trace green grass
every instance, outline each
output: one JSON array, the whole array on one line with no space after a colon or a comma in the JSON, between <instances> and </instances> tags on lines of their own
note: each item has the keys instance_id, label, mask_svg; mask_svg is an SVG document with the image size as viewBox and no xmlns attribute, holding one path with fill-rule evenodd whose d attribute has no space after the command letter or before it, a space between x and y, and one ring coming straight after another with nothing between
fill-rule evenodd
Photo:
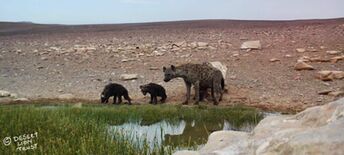
<instances>
[{"instance_id":1,"label":"green grass","mask_svg":"<svg viewBox=\"0 0 344 155\"><path fill-rule=\"evenodd\" d=\"M234 126L239 126L245 123L256 123L263 118L255 109L242 107L213 107L203 106L189 107L166 105L131 105L133 106L123 105L118 106L110 105L83 105L82 108L76 108L70 105L59 105L58 108L50 108L42 105L32 104L27 105L10 105L0 106L0 136L1 140L8 136L14 136L38 132L38 138L33 139L33 143L38 143L38 148L34 150L30 150L20 153L33 154L118 154L122 155L131 154L170 154L174 152L174 147L163 146L159 148L155 148L151 153L149 147L139 147L124 137L119 140L113 140L106 131L108 125L118 125L130 121L136 121L140 120L144 124L149 124L165 120L173 122L182 119L184 120L209 121L225 119L230 121ZM1 142L0 147L0 154L14 154L19 153L16 149L16 145L4 146Z\"/></svg>"}]
</instances>

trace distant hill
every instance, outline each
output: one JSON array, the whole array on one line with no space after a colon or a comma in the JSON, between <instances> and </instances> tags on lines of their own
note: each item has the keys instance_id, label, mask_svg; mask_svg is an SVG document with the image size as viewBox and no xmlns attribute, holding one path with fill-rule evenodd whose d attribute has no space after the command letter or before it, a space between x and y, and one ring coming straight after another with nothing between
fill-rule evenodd
<instances>
[{"instance_id":1,"label":"distant hill","mask_svg":"<svg viewBox=\"0 0 344 155\"><path fill-rule=\"evenodd\" d=\"M312 24L335 23L333 22L344 21L344 18L339 18L335 19L320 19L304 20L282 21L274 21L234 20L201 20L179 21L162 22L142 23L115 24L105 24L83 25L70 25L48 24L37 24L30 22L0 22L0 35L12 35L25 34L48 33L62 33L85 32L91 32L114 31L128 30L147 29L152 29L185 28L244 28L278 26L285 26L287 25L292 26Z\"/></svg>"}]
</instances>

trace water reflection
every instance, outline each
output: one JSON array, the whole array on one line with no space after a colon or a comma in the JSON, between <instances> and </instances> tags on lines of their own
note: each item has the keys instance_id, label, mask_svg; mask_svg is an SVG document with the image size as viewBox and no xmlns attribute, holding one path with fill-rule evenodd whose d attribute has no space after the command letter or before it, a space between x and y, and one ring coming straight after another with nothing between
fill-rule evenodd
<instances>
[{"instance_id":1,"label":"water reflection","mask_svg":"<svg viewBox=\"0 0 344 155\"><path fill-rule=\"evenodd\" d=\"M221 130L250 131L254 128L254 125L247 123L243 124L239 127L233 126L230 122L225 120L219 121L206 122L198 121L188 121L182 120L175 122L169 122L164 120L159 122L148 125L143 125L139 122L131 122L125 123L121 125L110 126L109 129L110 133L119 133L119 135L123 135L127 138L138 144L143 144L145 141L151 149L155 146L168 145L173 146L179 148L187 148L191 146L198 146L206 143L208 137L211 132Z\"/></svg>"}]
</instances>

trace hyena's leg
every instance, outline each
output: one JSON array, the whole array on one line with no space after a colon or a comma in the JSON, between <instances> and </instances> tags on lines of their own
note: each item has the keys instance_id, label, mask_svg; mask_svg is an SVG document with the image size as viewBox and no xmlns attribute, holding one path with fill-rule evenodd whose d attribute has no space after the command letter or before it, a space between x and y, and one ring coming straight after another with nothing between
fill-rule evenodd
<instances>
[{"instance_id":1,"label":"hyena's leg","mask_svg":"<svg viewBox=\"0 0 344 155\"><path fill-rule=\"evenodd\" d=\"M157 104L157 96L154 96L153 98L154 100L154 104Z\"/></svg>"},{"instance_id":2,"label":"hyena's leg","mask_svg":"<svg viewBox=\"0 0 344 155\"><path fill-rule=\"evenodd\" d=\"M131 100L128 94L127 93L123 95L124 99L126 99L127 100L129 105L131 105Z\"/></svg>"},{"instance_id":3,"label":"hyena's leg","mask_svg":"<svg viewBox=\"0 0 344 155\"><path fill-rule=\"evenodd\" d=\"M117 96L115 94L113 97L113 104L116 104L116 102L117 98L116 100Z\"/></svg>"},{"instance_id":4,"label":"hyena's leg","mask_svg":"<svg viewBox=\"0 0 344 155\"><path fill-rule=\"evenodd\" d=\"M200 97L199 98L200 94L199 89L200 85L199 87L200 82L198 81L197 80L194 84L195 96L195 101L196 99L195 104L197 105L199 103Z\"/></svg>"},{"instance_id":5,"label":"hyena's leg","mask_svg":"<svg viewBox=\"0 0 344 155\"><path fill-rule=\"evenodd\" d=\"M166 100L167 96L163 94L161 100L160 99L161 103L164 103Z\"/></svg>"},{"instance_id":6,"label":"hyena's leg","mask_svg":"<svg viewBox=\"0 0 344 155\"><path fill-rule=\"evenodd\" d=\"M120 96L122 95L118 96L118 104L122 103L122 96Z\"/></svg>"},{"instance_id":7,"label":"hyena's leg","mask_svg":"<svg viewBox=\"0 0 344 155\"><path fill-rule=\"evenodd\" d=\"M148 103L152 104L153 102L153 95L150 95L150 102Z\"/></svg>"},{"instance_id":8,"label":"hyena's leg","mask_svg":"<svg viewBox=\"0 0 344 155\"><path fill-rule=\"evenodd\" d=\"M191 84L192 83L186 82L185 83L187 92L186 93L186 100L182 103L184 104L188 104L188 102L190 98Z\"/></svg>"},{"instance_id":9,"label":"hyena's leg","mask_svg":"<svg viewBox=\"0 0 344 155\"><path fill-rule=\"evenodd\" d=\"M211 94L213 99L214 105L218 105L218 101L216 97L215 92L217 93L216 90L217 92L217 87L216 82L214 79L212 85Z\"/></svg>"}]
</instances>

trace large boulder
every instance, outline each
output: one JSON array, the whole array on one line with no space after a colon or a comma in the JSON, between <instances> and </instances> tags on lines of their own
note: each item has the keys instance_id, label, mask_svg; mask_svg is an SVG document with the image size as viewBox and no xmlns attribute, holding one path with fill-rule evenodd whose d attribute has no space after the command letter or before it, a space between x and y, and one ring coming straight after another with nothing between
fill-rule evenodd
<instances>
[{"instance_id":1,"label":"large boulder","mask_svg":"<svg viewBox=\"0 0 344 155\"><path fill-rule=\"evenodd\" d=\"M12 94L9 92L4 90L0 90L0 97L8 97Z\"/></svg>"},{"instance_id":2,"label":"large boulder","mask_svg":"<svg viewBox=\"0 0 344 155\"><path fill-rule=\"evenodd\" d=\"M344 154L344 136L343 132L344 126L344 97L338 100L322 106L311 107L295 115L289 115L269 116L262 120L251 133L232 131L218 131L211 134L207 143L204 147L197 151L188 153L213 154L240 155L243 154L254 155L291 154L297 155L300 154L307 154L318 155L325 154L329 155L336 154Z\"/></svg>"},{"instance_id":3,"label":"large boulder","mask_svg":"<svg viewBox=\"0 0 344 155\"><path fill-rule=\"evenodd\" d=\"M221 62L217 61L213 61L215 62L209 62L209 64L213 67L218 68L216 69L220 70L223 75L224 79L226 79L227 70L228 70L225 64L224 66Z\"/></svg>"}]
</instances>

